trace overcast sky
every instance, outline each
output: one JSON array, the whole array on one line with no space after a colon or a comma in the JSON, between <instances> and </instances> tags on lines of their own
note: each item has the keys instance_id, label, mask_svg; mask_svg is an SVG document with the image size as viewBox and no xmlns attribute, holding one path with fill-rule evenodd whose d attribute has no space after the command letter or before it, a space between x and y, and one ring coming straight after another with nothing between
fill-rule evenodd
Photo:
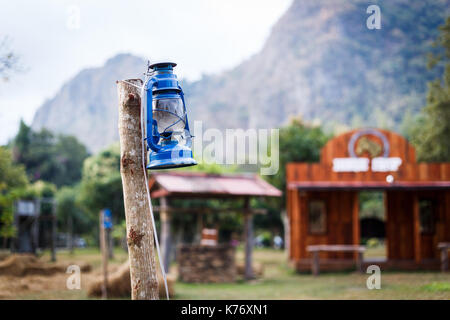
<instances>
[{"instance_id":1,"label":"overcast sky","mask_svg":"<svg viewBox=\"0 0 450 320\"><path fill-rule=\"evenodd\" d=\"M20 57L25 72L16 75L8 82L0 82L0 144L4 144L16 134L20 117L30 124L37 108L47 99L52 98L62 85L84 68L100 66L109 58L119 53L131 53L153 60L169 59L178 63L177 74L193 81L205 73L216 73L231 68L260 50L273 25L289 6L293 0L178 0L116 1L96 0L72 1L52 0L32 1L16 0L12 1L0 0L0 38L6 36L10 37L10 46Z\"/></svg>"}]
</instances>

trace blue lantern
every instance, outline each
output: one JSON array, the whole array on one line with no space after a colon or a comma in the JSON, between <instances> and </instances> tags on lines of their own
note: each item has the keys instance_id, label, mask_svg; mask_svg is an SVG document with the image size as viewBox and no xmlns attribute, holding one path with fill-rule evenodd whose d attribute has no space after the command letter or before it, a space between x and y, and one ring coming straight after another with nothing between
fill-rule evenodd
<instances>
[{"instance_id":1,"label":"blue lantern","mask_svg":"<svg viewBox=\"0 0 450 320\"><path fill-rule=\"evenodd\" d=\"M190 133L183 91L179 84L176 76L173 72L173 68L177 64L169 62L150 64L147 74L148 78L145 84L147 123L146 131L147 149L150 150L149 155L148 170L176 168L190 166L197 164L192 155L192 136Z\"/></svg>"}]
</instances>

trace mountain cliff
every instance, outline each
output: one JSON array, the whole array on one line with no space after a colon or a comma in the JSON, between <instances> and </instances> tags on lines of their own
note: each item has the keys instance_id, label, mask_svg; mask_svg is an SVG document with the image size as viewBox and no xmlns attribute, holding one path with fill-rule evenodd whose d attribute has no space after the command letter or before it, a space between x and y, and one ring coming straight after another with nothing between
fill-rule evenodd
<instances>
[{"instance_id":1,"label":"mountain cliff","mask_svg":"<svg viewBox=\"0 0 450 320\"><path fill-rule=\"evenodd\" d=\"M190 119L202 120L205 127L230 128L273 128L285 124L292 115L300 115L307 120L320 120L325 127L332 128L338 124L353 126L373 125L397 129L406 113L416 114L425 103L427 81L434 79L443 71L438 68L432 72L426 69L427 55L433 49L431 44L438 34L438 28L450 13L450 0L417 1L307 0L295 0L287 11L273 27L270 35L261 51L232 69L221 74L206 76L195 82L184 81L183 85L189 106ZM54 98L43 105L38 111L33 122L33 128L46 127L50 129L75 135L94 152L117 139L117 104L115 80L140 76L146 64L142 59L128 55L120 55L111 59L101 68L85 70L68 82ZM381 7L381 29L369 30L366 25L367 7L375 3Z\"/></svg>"},{"instance_id":2,"label":"mountain cliff","mask_svg":"<svg viewBox=\"0 0 450 320\"><path fill-rule=\"evenodd\" d=\"M54 98L45 102L37 111L33 119L32 128L37 129L45 127L53 131L73 135L86 145L90 151L95 152L118 140L118 116L117 93L116 80L142 77L147 61L129 54L119 54L106 62L102 67L86 69L82 71L64 85Z\"/></svg>"}]
</instances>

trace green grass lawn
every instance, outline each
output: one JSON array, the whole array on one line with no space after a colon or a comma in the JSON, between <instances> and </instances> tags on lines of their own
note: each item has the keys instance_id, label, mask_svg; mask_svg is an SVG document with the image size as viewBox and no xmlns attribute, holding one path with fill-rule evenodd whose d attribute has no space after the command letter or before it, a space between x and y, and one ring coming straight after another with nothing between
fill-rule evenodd
<instances>
[{"instance_id":1,"label":"green grass lawn","mask_svg":"<svg viewBox=\"0 0 450 320\"><path fill-rule=\"evenodd\" d=\"M264 265L264 275L261 279L245 282L241 280L231 284L191 284L176 282L175 289L175 299L327 299L450 299L450 273L430 272L381 272L381 290L368 290L366 286L367 274L359 274L355 272L323 273L317 277L307 274L298 274L289 266L284 252L270 249L255 249L254 254L254 261ZM35 299L87 299L85 288L81 290L57 290L21 295L16 298ZM58 252L58 261L85 261L92 264L95 272L99 270L101 258L98 250L94 249L77 250L73 256L66 252ZM120 264L128 257L123 250L117 249L114 260L109 263L113 266ZM379 256L385 249L375 248L368 256ZM240 249L237 254L237 260L243 261L243 253ZM50 260L47 252L41 259ZM176 265L172 266L176 270Z\"/></svg>"},{"instance_id":2,"label":"green grass lawn","mask_svg":"<svg viewBox=\"0 0 450 320\"><path fill-rule=\"evenodd\" d=\"M194 284L176 283L176 299L183 299L450 299L450 273L444 274L437 272L381 272L381 290L370 290L365 286L369 274L359 274L355 272L323 273L316 278L308 274L297 274L289 267L284 252L267 249L257 249L254 256L256 261L264 264L265 271L262 279L246 282L241 281L233 284ZM380 256L384 252L384 248L374 248L373 252L368 251L371 257ZM238 252L237 260L243 260L242 252Z\"/></svg>"}]
</instances>

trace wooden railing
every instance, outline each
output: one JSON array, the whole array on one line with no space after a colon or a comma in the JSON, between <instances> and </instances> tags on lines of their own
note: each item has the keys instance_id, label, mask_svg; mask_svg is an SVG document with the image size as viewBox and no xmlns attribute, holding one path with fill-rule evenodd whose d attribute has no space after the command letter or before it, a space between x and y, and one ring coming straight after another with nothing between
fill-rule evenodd
<instances>
[{"instance_id":1,"label":"wooden railing","mask_svg":"<svg viewBox=\"0 0 450 320\"><path fill-rule=\"evenodd\" d=\"M358 252L356 264L358 271L362 272L363 255L366 249L364 246L354 245L311 245L307 247L307 251L313 253L313 258L311 261L311 269L312 272L316 277L320 272L319 252Z\"/></svg>"},{"instance_id":2,"label":"wooden railing","mask_svg":"<svg viewBox=\"0 0 450 320\"><path fill-rule=\"evenodd\" d=\"M444 272L448 270L448 252L450 249L450 242L444 242L438 244L438 249L440 250L441 264L441 271Z\"/></svg>"}]
</instances>

